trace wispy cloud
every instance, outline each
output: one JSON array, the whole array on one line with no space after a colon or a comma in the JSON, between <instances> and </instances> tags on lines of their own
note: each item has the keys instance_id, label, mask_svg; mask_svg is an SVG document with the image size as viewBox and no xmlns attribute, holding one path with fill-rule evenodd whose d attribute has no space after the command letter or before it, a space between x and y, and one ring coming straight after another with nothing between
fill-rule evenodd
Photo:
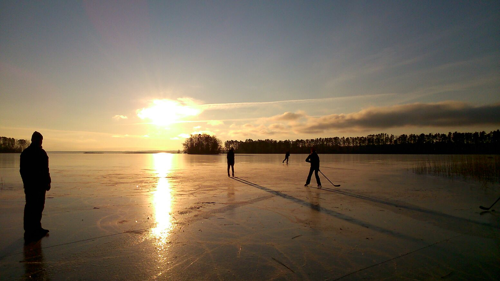
<instances>
[{"instance_id":1,"label":"wispy cloud","mask_svg":"<svg viewBox=\"0 0 500 281\"><path fill-rule=\"evenodd\" d=\"M208 125L215 126L223 125L224 123L223 121L219 120L211 120L207 122Z\"/></svg>"},{"instance_id":2,"label":"wispy cloud","mask_svg":"<svg viewBox=\"0 0 500 281\"><path fill-rule=\"evenodd\" d=\"M113 119L119 121L117 120L128 119L128 117L123 115L116 115L112 117Z\"/></svg>"},{"instance_id":3,"label":"wispy cloud","mask_svg":"<svg viewBox=\"0 0 500 281\"><path fill-rule=\"evenodd\" d=\"M442 84L423 87L407 93L401 96L401 102L409 102L420 99L423 97L431 96L444 93L450 92L454 92L470 90L474 88L479 87L486 85L492 85L498 82L499 73L492 74L463 81L458 81L450 83L444 83Z\"/></svg>"},{"instance_id":4,"label":"wispy cloud","mask_svg":"<svg viewBox=\"0 0 500 281\"><path fill-rule=\"evenodd\" d=\"M290 133L291 129L290 126L285 125L281 124L259 125L250 124L246 124L238 128L237 130L235 125L232 130L228 134L229 136L234 137L253 137L264 136L268 137L277 135Z\"/></svg>"},{"instance_id":5,"label":"wispy cloud","mask_svg":"<svg viewBox=\"0 0 500 281\"><path fill-rule=\"evenodd\" d=\"M121 135L112 135L113 138L149 138L149 135L134 135L125 134Z\"/></svg>"},{"instance_id":6,"label":"wispy cloud","mask_svg":"<svg viewBox=\"0 0 500 281\"><path fill-rule=\"evenodd\" d=\"M307 116L304 112L299 112L295 113L289 112L285 112L285 113L269 118L270 120L281 121L294 121Z\"/></svg>"},{"instance_id":7,"label":"wispy cloud","mask_svg":"<svg viewBox=\"0 0 500 281\"><path fill-rule=\"evenodd\" d=\"M395 94L388 93L387 94L367 95L348 96L313 99L305 99L285 100L277 101L255 102L233 103L211 104L205 104L199 105L199 108L206 110L215 110L234 109L252 107L258 107L265 106L286 104L297 103L321 103L339 100L365 99L370 98L378 98L384 96L393 95Z\"/></svg>"},{"instance_id":8,"label":"wispy cloud","mask_svg":"<svg viewBox=\"0 0 500 281\"><path fill-rule=\"evenodd\" d=\"M364 95L309 99L283 100L277 101L255 102L230 103L212 104L202 104L201 101L190 98L179 98L174 100L170 99L155 99L151 101L152 105L148 108L137 109L136 111L139 118L144 119L149 119L153 123L136 123L139 124L149 124L166 125L176 123L206 123L207 125L216 126L222 125L226 122L237 121L252 121L262 118L237 118L198 120L189 119L188 117L199 116L205 111L216 110L224 111L225 110L256 107L261 108L275 105L278 106L290 104L324 104L332 101L365 99L376 99L396 95L392 93L386 93L384 94ZM303 110L295 113L284 113L283 116L276 116L276 120L285 119L295 119L305 116ZM119 119L118 115L113 118Z\"/></svg>"},{"instance_id":9,"label":"wispy cloud","mask_svg":"<svg viewBox=\"0 0 500 281\"><path fill-rule=\"evenodd\" d=\"M213 132L209 130L201 130L199 131L195 131L190 134L194 135L203 134L214 135L214 132Z\"/></svg>"}]
</instances>

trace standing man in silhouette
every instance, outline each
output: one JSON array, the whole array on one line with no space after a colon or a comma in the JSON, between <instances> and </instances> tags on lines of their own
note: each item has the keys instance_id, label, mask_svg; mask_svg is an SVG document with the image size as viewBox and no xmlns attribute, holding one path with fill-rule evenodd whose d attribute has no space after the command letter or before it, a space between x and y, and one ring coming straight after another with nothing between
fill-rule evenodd
<instances>
[{"instance_id":1,"label":"standing man in silhouette","mask_svg":"<svg viewBox=\"0 0 500 281\"><path fill-rule=\"evenodd\" d=\"M318 188L322 188L321 183L318 173L320 165L320 161L319 157L316 152L314 146L313 148L312 146L310 155L307 157L305 161L311 163L310 169L305 186L307 186L310 184L311 178L313 171L315 172L315 177L317 182Z\"/></svg>"},{"instance_id":2,"label":"standing man in silhouette","mask_svg":"<svg viewBox=\"0 0 500 281\"><path fill-rule=\"evenodd\" d=\"M287 151L285 157L285 158L282 162L283 164L286 160L286 164L288 164L289 157L290 155L290 151Z\"/></svg>"},{"instance_id":3,"label":"standing man in silhouette","mask_svg":"<svg viewBox=\"0 0 500 281\"><path fill-rule=\"evenodd\" d=\"M232 177L234 177L234 162L235 164L234 155L234 149L232 148L231 147L227 154L227 169L228 177L230 177L230 173L229 172L231 166L232 172Z\"/></svg>"},{"instance_id":4,"label":"standing man in silhouette","mask_svg":"<svg viewBox=\"0 0 500 281\"><path fill-rule=\"evenodd\" d=\"M26 243L38 240L45 236L49 231L41 227L42 212L44 208L46 191L50 190L51 186L51 179L49 171L49 159L46 152L42 147L43 136L39 132L35 131L32 136L31 141L31 145L22 152L20 158L20 172L23 182L26 202L24 210L24 238Z\"/></svg>"}]
</instances>

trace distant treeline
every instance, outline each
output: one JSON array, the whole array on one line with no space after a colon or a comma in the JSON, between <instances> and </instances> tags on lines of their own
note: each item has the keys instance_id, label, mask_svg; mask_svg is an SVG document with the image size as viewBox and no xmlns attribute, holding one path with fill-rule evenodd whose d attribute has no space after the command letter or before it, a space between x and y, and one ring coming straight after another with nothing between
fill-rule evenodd
<instances>
[{"instance_id":1,"label":"distant treeline","mask_svg":"<svg viewBox=\"0 0 500 281\"><path fill-rule=\"evenodd\" d=\"M234 148L236 153L284 153L289 150L292 153L309 153L312 146L320 153L371 154L500 154L500 129L489 133L484 132L466 133L457 132L445 134L405 134L397 136L385 134L385 133L370 135L363 137L341 137L291 140L279 141L269 139L261 140L256 140L248 139L244 141L229 140L225 142L225 149Z\"/></svg>"},{"instance_id":2,"label":"distant treeline","mask_svg":"<svg viewBox=\"0 0 500 281\"><path fill-rule=\"evenodd\" d=\"M0 136L0 153L17 153L21 152L30 145L30 141L23 139L19 139L17 140L13 138L11 138Z\"/></svg>"}]
</instances>

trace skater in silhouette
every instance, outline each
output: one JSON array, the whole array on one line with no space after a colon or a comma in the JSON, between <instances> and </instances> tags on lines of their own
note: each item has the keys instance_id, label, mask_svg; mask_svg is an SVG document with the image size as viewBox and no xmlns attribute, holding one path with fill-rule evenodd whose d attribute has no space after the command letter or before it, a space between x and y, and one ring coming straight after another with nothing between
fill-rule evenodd
<instances>
[{"instance_id":1,"label":"skater in silhouette","mask_svg":"<svg viewBox=\"0 0 500 281\"><path fill-rule=\"evenodd\" d=\"M232 172L232 177L234 177L234 162L235 164L234 155L234 149L232 148L228 151L227 156L227 169L228 177L230 177L230 173L229 172L231 166Z\"/></svg>"},{"instance_id":2,"label":"skater in silhouette","mask_svg":"<svg viewBox=\"0 0 500 281\"><path fill-rule=\"evenodd\" d=\"M31 145L22 152L20 158L20 172L23 182L26 202L24 210L24 238L26 243L38 240L45 236L49 231L41 227L42 214L44 207L46 191L50 190L51 186L51 179L49 171L49 159L46 152L42 147L43 136L39 132L35 131L32 136L31 141Z\"/></svg>"},{"instance_id":3,"label":"skater in silhouette","mask_svg":"<svg viewBox=\"0 0 500 281\"><path fill-rule=\"evenodd\" d=\"M290 151L287 151L285 157L285 158L282 162L283 164L286 160L286 164L288 164L289 157L290 155Z\"/></svg>"},{"instance_id":4,"label":"skater in silhouette","mask_svg":"<svg viewBox=\"0 0 500 281\"><path fill-rule=\"evenodd\" d=\"M312 146L310 155L307 157L305 161L311 163L310 169L305 186L307 186L310 184L311 178L313 171L315 172L315 177L317 182L318 188L321 188L321 182L318 174L320 165L320 161L319 157L316 152L314 146L313 148Z\"/></svg>"}]
</instances>

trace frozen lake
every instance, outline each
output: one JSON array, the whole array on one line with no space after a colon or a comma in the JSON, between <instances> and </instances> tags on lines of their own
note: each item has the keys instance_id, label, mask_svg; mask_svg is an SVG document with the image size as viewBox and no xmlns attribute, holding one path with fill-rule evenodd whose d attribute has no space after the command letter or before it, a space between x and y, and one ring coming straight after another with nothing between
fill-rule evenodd
<instances>
[{"instance_id":1,"label":"frozen lake","mask_svg":"<svg viewBox=\"0 0 500 281\"><path fill-rule=\"evenodd\" d=\"M227 177L225 156L166 154L86 154L49 152L53 188L48 192L42 223L51 232L49 236L30 246L23 246L23 219L24 195L19 171L19 154L0 154L0 279L13 280L34 278L59 280L120 279L262 280L275 279L308 280L407 279L472 279L495 280L500 276L500 218L497 212L481 212L480 205L489 207L500 195L500 186L497 180L482 180L477 170L471 176L428 173L428 163L467 162L487 163L495 172L500 156L380 155L320 155L321 170L332 182L342 186L335 188L321 174L323 189L317 189L314 177L309 187L303 187L310 167L303 155L291 155L289 165L281 164L284 155L236 155L235 178ZM500 209L500 202L493 209Z\"/></svg>"}]
</instances>

